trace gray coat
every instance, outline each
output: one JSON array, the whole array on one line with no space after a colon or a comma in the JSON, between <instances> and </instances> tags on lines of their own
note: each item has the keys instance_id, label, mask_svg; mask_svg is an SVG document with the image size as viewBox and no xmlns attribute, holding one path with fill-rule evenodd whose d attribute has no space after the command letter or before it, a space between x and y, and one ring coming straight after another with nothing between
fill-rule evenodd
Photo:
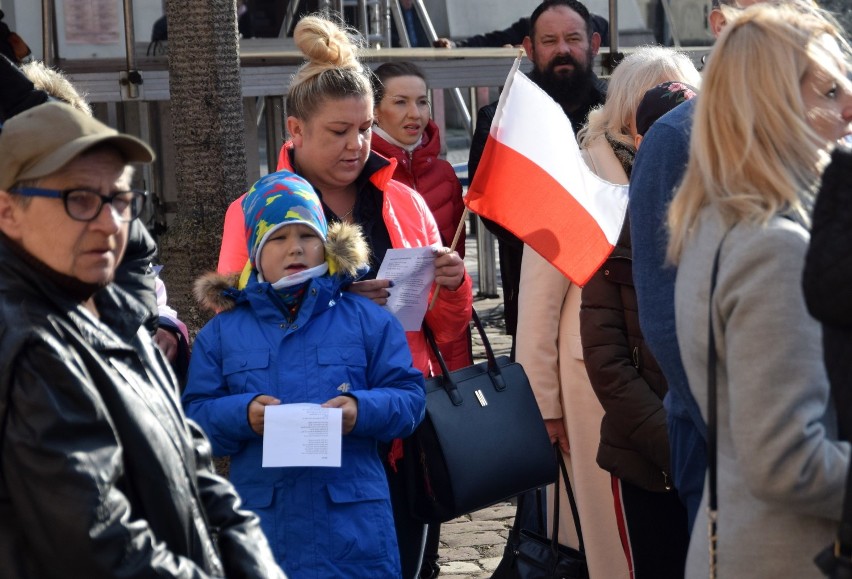
<instances>
[{"instance_id":1,"label":"gray coat","mask_svg":"<svg viewBox=\"0 0 852 579\"><path fill-rule=\"evenodd\" d=\"M830 406L828 382L822 359L820 326L807 312L801 290L801 274L809 239L808 231L793 220L776 216L765 226L737 224L724 240L712 310L718 365L718 576L726 578L818 577L812 558L832 539L839 519L850 453L849 443L837 441L834 409ZM707 419L707 372L708 298L713 258L726 228L714 206L704 209L684 250L678 270L675 294L677 336L690 387ZM687 578L708 576L707 486L692 535L687 565Z\"/></svg>"}]
</instances>

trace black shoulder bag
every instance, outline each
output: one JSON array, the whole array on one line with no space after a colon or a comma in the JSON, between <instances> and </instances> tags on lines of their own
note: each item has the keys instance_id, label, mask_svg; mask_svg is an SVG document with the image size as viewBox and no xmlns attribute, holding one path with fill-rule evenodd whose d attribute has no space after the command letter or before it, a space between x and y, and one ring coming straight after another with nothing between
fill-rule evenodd
<instances>
[{"instance_id":1,"label":"black shoulder bag","mask_svg":"<svg viewBox=\"0 0 852 579\"><path fill-rule=\"evenodd\" d=\"M589 577L584 547L584 543L578 510L564 460L557 446L556 453L561 476L558 476L554 487L554 512L550 540L539 534L520 527L520 520L516 517L501 561L491 579L585 579ZM560 481L564 481L579 542L578 550L559 544L558 537L560 505ZM527 498L520 495L518 512L522 511L519 504ZM540 492L537 497L540 502L541 498Z\"/></svg>"},{"instance_id":2,"label":"black shoulder bag","mask_svg":"<svg viewBox=\"0 0 852 579\"><path fill-rule=\"evenodd\" d=\"M414 433L404 441L404 447L409 500L413 516L427 523L440 523L506 500L523 492L553 483L557 472L552 446L534 395L522 366L505 356L495 357L478 316L473 311L473 321L483 342L487 360L455 371L449 371L430 330L424 324L424 332L444 374L426 380L426 411L424 420Z\"/></svg>"}]
</instances>

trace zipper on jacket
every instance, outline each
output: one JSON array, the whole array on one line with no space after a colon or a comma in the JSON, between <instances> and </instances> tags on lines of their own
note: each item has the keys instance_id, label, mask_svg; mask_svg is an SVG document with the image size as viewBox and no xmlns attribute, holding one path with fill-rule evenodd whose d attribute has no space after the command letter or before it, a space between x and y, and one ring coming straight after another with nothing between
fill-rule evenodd
<instances>
[{"instance_id":1,"label":"zipper on jacket","mask_svg":"<svg viewBox=\"0 0 852 579\"><path fill-rule=\"evenodd\" d=\"M418 186L418 181L417 176L414 171L413 160L413 151L403 150L406 156L408 161L408 166L407 168L411 176L412 184L412 188L419 193Z\"/></svg>"},{"instance_id":2,"label":"zipper on jacket","mask_svg":"<svg viewBox=\"0 0 852 579\"><path fill-rule=\"evenodd\" d=\"M664 480L664 487L666 491L669 491L673 489L672 480L670 475L666 471L662 471L663 476Z\"/></svg>"},{"instance_id":3,"label":"zipper on jacket","mask_svg":"<svg viewBox=\"0 0 852 579\"><path fill-rule=\"evenodd\" d=\"M632 358L634 367L637 369L641 368L640 367L640 362L639 351L638 346L634 346L632 353Z\"/></svg>"}]
</instances>

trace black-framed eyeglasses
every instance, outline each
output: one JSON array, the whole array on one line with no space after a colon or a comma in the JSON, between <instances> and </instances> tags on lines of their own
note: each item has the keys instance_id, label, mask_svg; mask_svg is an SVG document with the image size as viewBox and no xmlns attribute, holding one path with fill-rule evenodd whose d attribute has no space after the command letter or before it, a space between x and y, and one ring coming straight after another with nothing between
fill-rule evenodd
<instances>
[{"instance_id":1,"label":"black-framed eyeglasses","mask_svg":"<svg viewBox=\"0 0 852 579\"><path fill-rule=\"evenodd\" d=\"M110 205L116 218L123 222L129 222L135 219L141 214L148 193L143 190L116 191L107 196L88 189L78 188L59 190L30 187L19 187L11 190L12 193L24 196L33 197L62 198L67 215L76 221L87 222L95 220L100 213L105 203Z\"/></svg>"}]
</instances>

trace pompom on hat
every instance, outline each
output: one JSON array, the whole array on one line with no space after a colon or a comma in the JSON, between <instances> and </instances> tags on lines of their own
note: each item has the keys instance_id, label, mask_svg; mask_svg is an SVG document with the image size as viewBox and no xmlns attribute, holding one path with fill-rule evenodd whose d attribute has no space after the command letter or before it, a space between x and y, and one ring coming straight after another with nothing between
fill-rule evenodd
<instances>
[{"instance_id":1,"label":"pompom on hat","mask_svg":"<svg viewBox=\"0 0 852 579\"><path fill-rule=\"evenodd\" d=\"M311 185L301 177L289 171L280 171L267 175L256 182L246 194L242 202L242 206L245 218L245 229L249 258L240 278L239 287L245 287L253 271L257 271L258 258L265 242L274 232L284 226L294 224L303 224L314 230L325 243L328 236L328 227L320 200Z\"/></svg>"}]
</instances>

